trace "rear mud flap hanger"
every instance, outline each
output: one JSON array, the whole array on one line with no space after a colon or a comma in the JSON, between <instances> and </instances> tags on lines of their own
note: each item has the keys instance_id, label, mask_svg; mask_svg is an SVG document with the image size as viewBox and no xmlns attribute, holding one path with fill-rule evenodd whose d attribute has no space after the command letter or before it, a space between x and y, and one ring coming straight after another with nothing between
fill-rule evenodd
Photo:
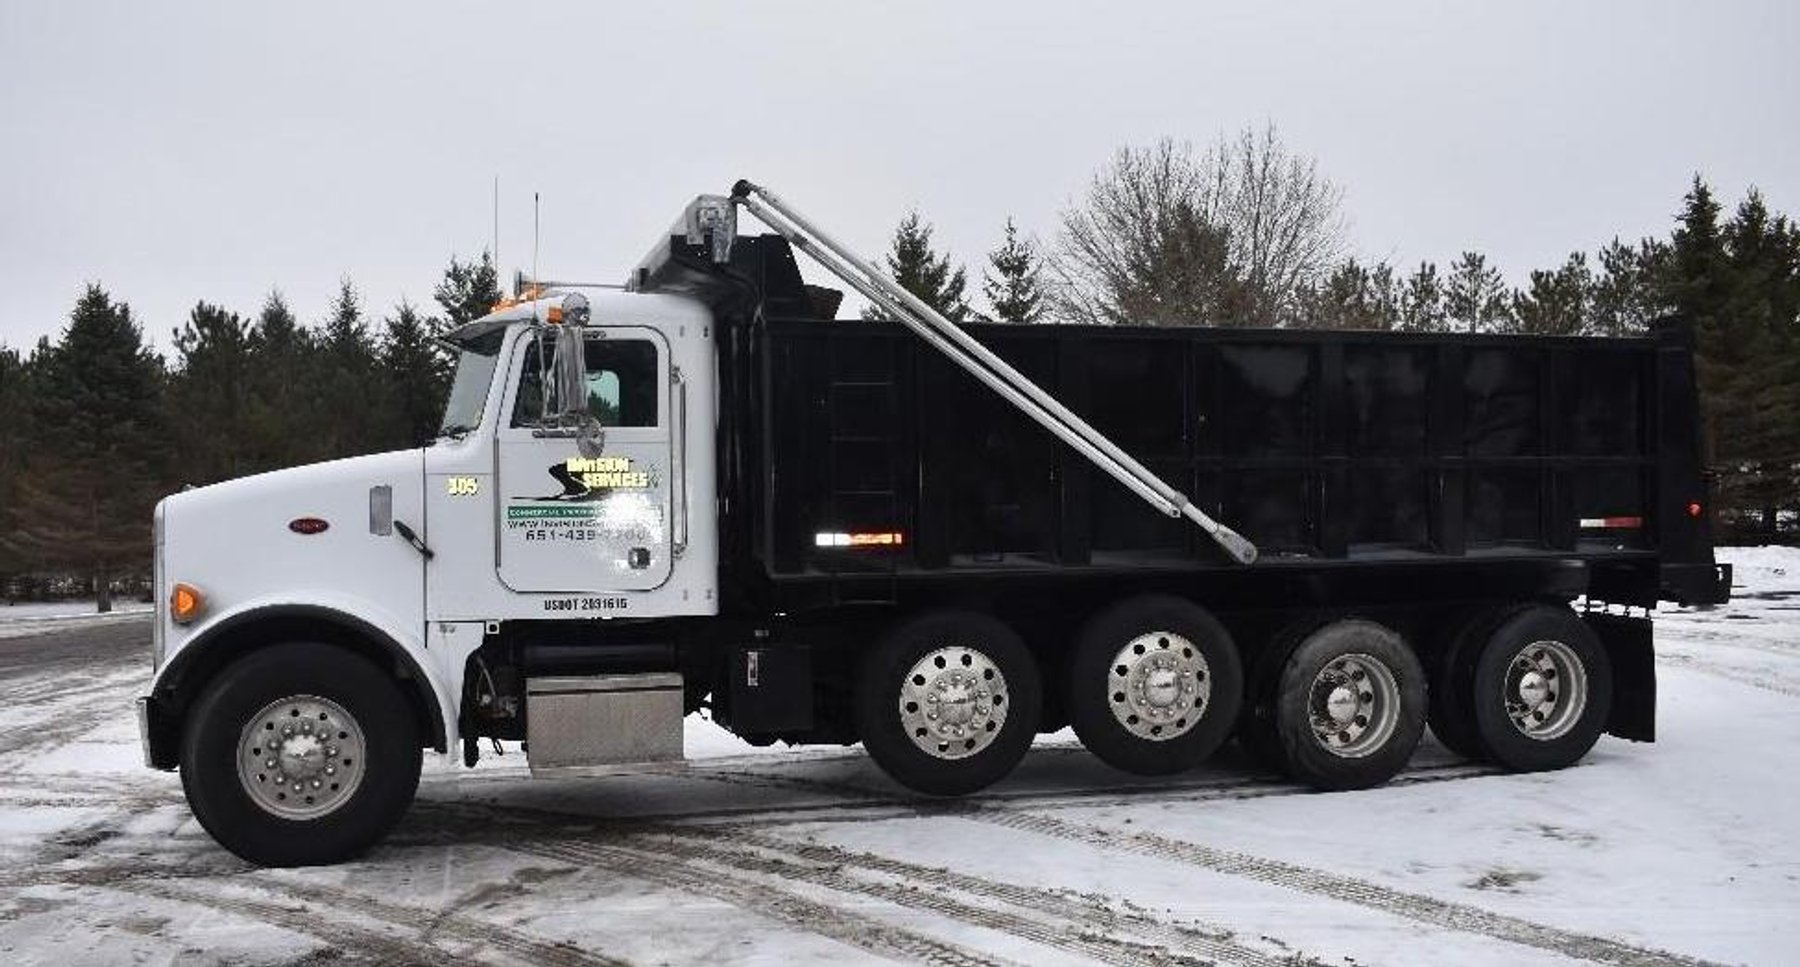
<instances>
[{"instance_id":1,"label":"rear mud flap hanger","mask_svg":"<svg viewBox=\"0 0 1800 967\"><path fill-rule=\"evenodd\" d=\"M710 257L718 264L728 262L737 231L736 206L743 207L836 277L893 317L938 351L1163 514L1172 517L1184 517L1196 524L1232 559L1247 566L1257 560L1258 548L1231 528L1207 515L1182 493L1165 482L1097 430L955 324L883 274L877 267L828 235L767 188L739 180L728 197L702 195L689 205L682 220L687 242L697 246L710 241Z\"/></svg>"}]
</instances>

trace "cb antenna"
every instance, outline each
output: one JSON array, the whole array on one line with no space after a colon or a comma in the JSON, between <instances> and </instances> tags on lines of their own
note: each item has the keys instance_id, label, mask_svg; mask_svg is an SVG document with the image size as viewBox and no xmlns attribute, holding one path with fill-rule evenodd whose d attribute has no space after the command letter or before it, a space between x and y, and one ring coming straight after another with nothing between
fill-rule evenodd
<instances>
[{"instance_id":1,"label":"cb antenna","mask_svg":"<svg viewBox=\"0 0 1800 967\"><path fill-rule=\"evenodd\" d=\"M491 257L495 272L498 280L498 267L500 263L499 238L499 226L500 222L499 207L499 179L496 173L493 179L492 201L493 213L493 225Z\"/></svg>"},{"instance_id":2,"label":"cb antenna","mask_svg":"<svg viewBox=\"0 0 1800 967\"><path fill-rule=\"evenodd\" d=\"M539 294L537 290L537 281L539 273L540 217L540 197L538 192L534 191L533 199L534 217L532 270L530 284L532 291L532 297L535 302Z\"/></svg>"}]
</instances>

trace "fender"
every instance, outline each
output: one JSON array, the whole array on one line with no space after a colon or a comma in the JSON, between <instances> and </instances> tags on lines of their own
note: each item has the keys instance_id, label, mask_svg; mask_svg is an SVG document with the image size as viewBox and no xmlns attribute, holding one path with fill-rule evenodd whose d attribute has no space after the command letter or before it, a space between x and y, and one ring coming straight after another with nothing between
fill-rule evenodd
<instances>
[{"instance_id":1,"label":"fender","mask_svg":"<svg viewBox=\"0 0 1800 967\"><path fill-rule=\"evenodd\" d=\"M421 725L429 745L442 753L458 733L454 716L458 705L442 670L425 648L421 626L409 628L393 620L370 602L332 595L308 601L256 599L212 616L178 643L171 641L172 653L156 674L151 692L150 731L153 763L162 768L172 768L178 759L181 713L200 685L237 655L257 646L243 647L238 635L260 626L300 626L333 631L363 654L391 661L425 710Z\"/></svg>"}]
</instances>

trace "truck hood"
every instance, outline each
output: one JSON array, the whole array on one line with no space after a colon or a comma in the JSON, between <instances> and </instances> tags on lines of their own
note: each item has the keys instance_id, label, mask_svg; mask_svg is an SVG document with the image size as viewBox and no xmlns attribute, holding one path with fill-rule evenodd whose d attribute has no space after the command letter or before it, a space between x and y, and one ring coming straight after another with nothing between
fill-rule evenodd
<instances>
[{"instance_id":1,"label":"truck hood","mask_svg":"<svg viewBox=\"0 0 1800 967\"><path fill-rule=\"evenodd\" d=\"M361 488L365 511L368 487L384 484L397 488L422 488L423 450L413 449L352 457L263 473L181 491L164 499L163 512L172 520L200 513L216 513L239 507L260 507L281 518L282 527L293 518L312 516L327 520L333 527L349 524L361 528L364 520L337 520L318 512L328 504L341 505L347 491Z\"/></svg>"},{"instance_id":2,"label":"truck hood","mask_svg":"<svg viewBox=\"0 0 1800 967\"><path fill-rule=\"evenodd\" d=\"M185 582L203 591L207 609L192 626L168 626L170 652L184 639L233 614L274 601L297 602L349 595L365 600L359 609L405 627L418 624L423 611L423 555L371 516L371 490L390 487L392 518L424 533L423 450L410 450L363 456L271 472L186 491L167 498L159 505L158 588L159 625L167 625L167 588L173 581ZM324 529L289 527L303 517L325 522Z\"/></svg>"}]
</instances>

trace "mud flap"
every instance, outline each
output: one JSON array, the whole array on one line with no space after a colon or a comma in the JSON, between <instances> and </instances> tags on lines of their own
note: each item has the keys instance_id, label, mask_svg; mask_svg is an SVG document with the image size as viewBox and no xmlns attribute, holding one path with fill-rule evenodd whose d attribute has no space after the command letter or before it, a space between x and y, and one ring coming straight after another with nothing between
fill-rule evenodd
<instances>
[{"instance_id":1,"label":"mud flap","mask_svg":"<svg viewBox=\"0 0 1800 967\"><path fill-rule=\"evenodd\" d=\"M1606 649L1613 669L1614 685L1613 703L1606 732L1631 741L1655 742L1656 684L1652 623L1648 618L1589 612L1581 617L1596 634Z\"/></svg>"}]
</instances>

